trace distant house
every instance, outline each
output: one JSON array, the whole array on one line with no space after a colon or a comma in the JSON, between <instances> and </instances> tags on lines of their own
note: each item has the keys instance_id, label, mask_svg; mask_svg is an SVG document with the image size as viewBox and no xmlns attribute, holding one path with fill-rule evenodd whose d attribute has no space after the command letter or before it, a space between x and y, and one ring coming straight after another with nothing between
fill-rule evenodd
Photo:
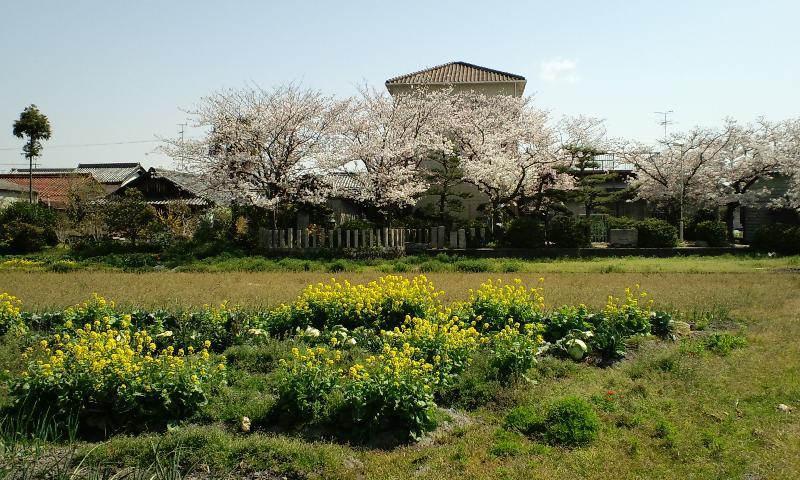
<instances>
[{"instance_id":1,"label":"distant house","mask_svg":"<svg viewBox=\"0 0 800 480\"><path fill-rule=\"evenodd\" d=\"M75 173L80 174L89 174L102 185L106 194L111 193L127 182L147 172L139 163L80 163L77 168L35 168L33 171L34 176L41 175L55 175ZM28 175L29 168L17 168L12 170L11 173Z\"/></svg>"},{"instance_id":2,"label":"distant house","mask_svg":"<svg viewBox=\"0 0 800 480\"><path fill-rule=\"evenodd\" d=\"M146 202L156 207L165 207L172 203L179 202L190 206L199 209L215 205L230 205L230 197L212 188L209 182L201 176L189 173L152 167L142 174L124 183L121 187L114 191L112 195L122 195L127 189L135 188L142 192Z\"/></svg>"},{"instance_id":3,"label":"distant house","mask_svg":"<svg viewBox=\"0 0 800 480\"><path fill-rule=\"evenodd\" d=\"M454 92L467 92L472 91L488 95L507 95L518 97L523 95L527 80L522 76L461 61L455 61L387 79L385 83L387 89L392 96L401 95L416 89L434 90L452 88ZM483 207L488 203L489 199L472 184L463 182L452 188L452 195L460 197L461 210L448 211L452 216L466 220L476 220L485 216ZM417 202L416 208L431 214L438 214L440 199L439 195L422 195ZM426 162L422 165L431 169L437 168L436 162Z\"/></svg>"},{"instance_id":4,"label":"distant house","mask_svg":"<svg viewBox=\"0 0 800 480\"><path fill-rule=\"evenodd\" d=\"M88 173L77 173L69 169L63 169L70 171L49 173L34 172L32 179L33 188L38 194L38 201L48 207L60 210L66 209L69 203L69 195L73 190L86 188L101 189L102 185ZM8 174L0 174L0 179L24 188L26 199L29 180L29 173L10 173Z\"/></svg>"},{"instance_id":5,"label":"distant house","mask_svg":"<svg viewBox=\"0 0 800 480\"><path fill-rule=\"evenodd\" d=\"M385 81L385 86L392 96L410 91L415 88L425 88L431 90L446 88L451 88L455 91L473 91L490 95L511 95L517 97L522 96L526 83L525 77L461 61L455 61L391 78Z\"/></svg>"},{"instance_id":6,"label":"distant house","mask_svg":"<svg viewBox=\"0 0 800 480\"><path fill-rule=\"evenodd\" d=\"M29 202L29 190L28 186L22 186L10 181L0 179L0 209L14 202L21 201ZM33 199L35 203L38 199L38 193L34 189L33 194Z\"/></svg>"},{"instance_id":7,"label":"distant house","mask_svg":"<svg viewBox=\"0 0 800 480\"><path fill-rule=\"evenodd\" d=\"M800 215L797 210L786 208L780 208L773 205L774 201L786 195L789 188L789 179L784 176L777 175L770 179L759 181L753 189L767 188L770 194L746 207L740 207L740 218L743 230L743 242L747 244L751 242L756 231L761 227L775 223L800 224Z\"/></svg>"}]
</instances>

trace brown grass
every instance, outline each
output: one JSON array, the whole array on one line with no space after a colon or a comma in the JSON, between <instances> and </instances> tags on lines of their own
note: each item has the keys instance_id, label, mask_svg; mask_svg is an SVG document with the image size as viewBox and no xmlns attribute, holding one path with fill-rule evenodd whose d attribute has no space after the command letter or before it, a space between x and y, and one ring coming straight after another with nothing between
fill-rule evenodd
<instances>
[{"instance_id":1,"label":"brown grass","mask_svg":"<svg viewBox=\"0 0 800 480\"><path fill-rule=\"evenodd\" d=\"M248 308L263 308L293 299L308 284L335 278L360 283L378 278L381 274L373 272L365 273L268 272L200 273L129 273L88 271L70 273L24 272L6 272L0 275L0 292L7 292L21 298L26 309L39 311L66 307L85 300L95 292L126 307L159 308L187 308L228 300ZM661 305L688 308L698 308L712 304L731 306L752 304L756 300L777 291L789 289L800 291L800 276L788 273L708 274L668 273L612 273L606 274L562 273L531 274L527 273L494 274L486 273L432 273L427 275L437 287L446 292L446 300L458 300L466 297L470 288L475 288L488 278L521 279L531 285L538 284L538 277L545 277L545 296L552 305L585 303L601 305L609 294L619 295L625 287L640 284L644 290L653 293L653 299Z\"/></svg>"}]
</instances>

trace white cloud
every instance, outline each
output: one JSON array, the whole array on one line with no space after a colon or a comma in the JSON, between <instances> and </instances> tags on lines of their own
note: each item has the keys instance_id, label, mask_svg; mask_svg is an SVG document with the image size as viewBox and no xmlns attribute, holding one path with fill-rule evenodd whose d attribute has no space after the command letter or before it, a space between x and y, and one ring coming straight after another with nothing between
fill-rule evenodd
<instances>
[{"instance_id":1,"label":"white cloud","mask_svg":"<svg viewBox=\"0 0 800 480\"><path fill-rule=\"evenodd\" d=\"M539 78L547 82L554 83L564 83L573 84L577 83L579 79L577 73L577 60L557 57L540 62Z\"/></svg>"}]
</instances>

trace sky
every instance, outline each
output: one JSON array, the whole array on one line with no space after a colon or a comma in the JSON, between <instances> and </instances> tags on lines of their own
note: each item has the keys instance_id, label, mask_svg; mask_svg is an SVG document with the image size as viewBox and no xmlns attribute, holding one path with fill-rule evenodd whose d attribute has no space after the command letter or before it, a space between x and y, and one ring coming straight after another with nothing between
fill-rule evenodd
<instances>
[{"instance_id":1,"label":"sky","mask_svg":"<svg viewBox=\"0 0 800 480\"><path fill-rule=\"evenodd\" d=\"M355 95L360 84L381 88L387 78L452 61L465 61L527 77L526 93L554 116L585 114L605 119L609 135L650 142L664 135L657 111L672 110L670 130L719 125L727 115L744 122L763 116L775 120L800 116L800 66L797 31L800 3L796 0L548 1L310 1L176 1L0 0L0 172L25 162L20 152L23 141L12 136L12 124L27 105L34 103L49 117L54 132L37 163L45 167L69 167L81 162L139 162L146 166L170 166L170 159L157 151L158 138L176 137L189 118L186 112L202 97L220 89L257 85L268 87L291 82L339 96ZM186 126L187 137L201 134Z\"/></svg>"}]
</instances>

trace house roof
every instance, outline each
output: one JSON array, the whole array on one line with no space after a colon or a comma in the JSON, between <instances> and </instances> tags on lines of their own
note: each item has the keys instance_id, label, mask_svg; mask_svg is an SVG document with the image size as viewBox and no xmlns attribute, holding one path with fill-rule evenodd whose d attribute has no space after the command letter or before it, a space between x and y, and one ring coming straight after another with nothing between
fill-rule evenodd
<instances>
[{"instance_id":1,"label":"house roof","mask_svg":"<svg viewBox=\"0 0 800 480\"><path fill-rule=\"evenodd\" d=\"M81 182L97 182L90 174L70 172L65 173L35 174L32 178L33 189L38 193L39 201L48 205L54 208L65 208L68 203L70 189ZM18 185L27 188L29 180L28 173L12 173L8 174L0 174L0 180L4 180Z\"/></svg>"},{"instance_id":2,"label":"house roof","mask_svg":"<svg viewBox=\"0 0 800 480\"><path fill-rule=\"evenodd\" d=\"M138 163L82 163L78 165L77 171L83 173L90 173L95 179L104 184L120 184L147 171Z\"/></svg>"},{"instance_id":3,"label":"house roof","mask_svg":"<svg viewBox=\"0 0 800 480\"><path fill-rule=\"evenodd\" d=\"M33 168L33 176L44 175L75 173L87 173L91 175L100 183L106 185L120 185L146 171L139 163L80 163L77 168ZM12 173L28 174L29 168L17 168L12 170Z\"/></svg>"},{"instance_id":4,"label":"house roof","mask_svg":"<svg viewBox=\"0 0 800 480\"><path fill-rule=\"evenodd\" d=\"M29 187L19 185L16 183L6 180L0 179L0 190L19 192L27 192Z\"/></svg>"},{"instance_id":5,"label":"house roof","mask_svg":"<svg viewBox=\"0 0 800 480\"><path fill-rule=\"evenodd\" d=\"M460 61L455 61L392 78L386 81L385 85L402 85L449 84L523 82L527 79L522 76Z\"/></svg>"},{"instance_id":6,"label":"house roof","mask_svg":"<svg viewBox=\"0 0 800 480\"><path fill-rule=\"evenodd\" d=\"M216 189L207 181L202 176L185 172L152 167L147 171L151 178L163 178L170 181L183 190L193 195L213 202L220 205L225 205L231 202L230 197L224 193Z\"/></svg>"}]
</instances>

